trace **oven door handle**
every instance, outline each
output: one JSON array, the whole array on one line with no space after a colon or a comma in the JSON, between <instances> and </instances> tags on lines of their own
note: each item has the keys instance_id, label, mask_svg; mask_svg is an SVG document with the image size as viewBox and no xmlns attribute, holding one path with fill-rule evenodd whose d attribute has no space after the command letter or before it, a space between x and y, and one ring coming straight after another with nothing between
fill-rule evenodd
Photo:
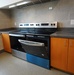
<instances>
[{"instance_id":1,"label":"oven door handle","mask_svg":"<svg viewBox=\"0 0 74 75\"><path fill-rule=\"evenodd\" d=\"M20 37L26 37L24 35L16 34L9 34L9 36Z\"/></svg>"},{"instance_id":2,"label":"oven door handle","mask_svg":"<svg viewBox=\"0 0 74 75\"><path fill-rule=\"evenodd\" d=\"M44 46L44 43L37 42L24 40L17 40L22 44L32 46Z\"/></svg>"}]
</instances>

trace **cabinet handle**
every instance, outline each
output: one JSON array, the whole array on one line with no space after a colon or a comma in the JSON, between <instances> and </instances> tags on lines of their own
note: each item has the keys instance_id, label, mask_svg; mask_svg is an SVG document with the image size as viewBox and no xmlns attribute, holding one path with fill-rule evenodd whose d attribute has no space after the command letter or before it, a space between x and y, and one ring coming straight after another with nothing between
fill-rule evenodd
<instances>
[{"instance_id":1,"label":"cabinet handle","mask_svg":"<svg viewBox=\"0 0 74 75\"><path fill-rule=\"evenodd\" d=\"M67 46L67 42L66 40L64 45Z\"/></svg>"},{"instance_id":2,"label":"cabinet handle","mask_svg":"<svg viewBox=\"0 0 74 75\"><path fill-rule=\"evenodd\" d=\"M69 42L70 47L72 47L72 41Z\"/></svg>"}]
</instances>

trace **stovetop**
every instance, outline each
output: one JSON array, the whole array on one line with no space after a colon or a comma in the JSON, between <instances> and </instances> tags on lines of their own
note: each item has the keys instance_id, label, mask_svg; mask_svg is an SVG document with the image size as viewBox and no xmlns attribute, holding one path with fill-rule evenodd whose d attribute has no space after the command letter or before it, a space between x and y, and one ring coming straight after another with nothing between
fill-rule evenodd
<instances>
[{"instance_id":1,"label":"stovetop","mask_svg":"<svg viewBox=\"0 0 74 75\"><path fill-rule=\"evenodd\" d=\"M51 28L53 29L49 28L51 29L47 28L45 28L41 29L43 28L39 29L34 29L30 28L32 29L22 29L11 32L9 33L12 34L17 34L30 35L38 35L49 36L49 35L57 30L56 28Z\"/></svg>"},{"instance_id":2,"label":"stovetop","mask_svg":"<svg viewBox=\"0 0 74 75\"><path fill-rule=\"evenodd\" d=\"M27 35L25 34L32 35L40 35L49 36L49 35L57 30L57 22L54 22L50 23L20 23L19 26L19 30L12 32L10 33L17 34L22 34Z\"/></svg>"}]
</instances>

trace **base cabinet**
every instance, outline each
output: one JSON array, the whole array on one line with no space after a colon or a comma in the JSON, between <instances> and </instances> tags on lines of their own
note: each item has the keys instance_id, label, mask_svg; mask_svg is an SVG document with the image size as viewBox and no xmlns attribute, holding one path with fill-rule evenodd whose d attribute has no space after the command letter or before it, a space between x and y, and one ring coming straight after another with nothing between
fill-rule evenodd
<instances>
[{"instance_id":1,"label":"base cabinet","mask_svg":"<svg viewBox=\"0 0 74 75\"><path fill-rule=\"evenodd\" d=\"M68 72L74 73L74 39L69 39L69 44L68 57Z\"/></svg>"},{"instance_id":2,"label":"base cabinet","mask_svg":"<svg viewBox=\"0 0 74 75\"><path fill-rule=\"evenodd\" d=\"M9 36L7 33L2 33L2 37L4 49L5 51L11 53L11 49Z\"/></svg>"},{"instance_id":3,"label":"base cabinet","mask_svg":"<svg viewBox=\"0 0 74 75\"><path fill-rule=\"evenodd\" d=\"M74 73L74 39L60 38L51 37L51 66L53 67L67 72Z\"/></svg>"}]
</instances>

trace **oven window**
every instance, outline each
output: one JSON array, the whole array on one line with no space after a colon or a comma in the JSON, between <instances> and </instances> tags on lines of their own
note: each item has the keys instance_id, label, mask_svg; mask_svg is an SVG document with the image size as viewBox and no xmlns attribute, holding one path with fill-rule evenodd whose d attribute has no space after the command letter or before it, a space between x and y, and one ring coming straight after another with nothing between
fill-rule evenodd
<instances>
[{"instance_id":1,"label":"oven window","mask_svg":"<svg viewBox=\"0 0 74 75\"><path fill-rule=\"evenodd\" d=\"M25 52L25 51L22 47L18 40L19 39L25 40L24 39L26 38L16 37L10 36L10 40L11 48L19 51Z\"/></svg>"},{"instance_id":2,"label":"oven window","mask_svg":"<svg viewBox=\"0 0 74 75\"><path fill-rule=\"evenodd\" d=\"M46 38L37 38L36 36L32 37L33 36L29 37L31 36L27 37L26 36L26 40L23 40L19 39L20 44L21 42L22 47L25 51L27 53L37 56L42 58L49 59L49 48L48 39Z\"/></svg>"}]
</instances>

